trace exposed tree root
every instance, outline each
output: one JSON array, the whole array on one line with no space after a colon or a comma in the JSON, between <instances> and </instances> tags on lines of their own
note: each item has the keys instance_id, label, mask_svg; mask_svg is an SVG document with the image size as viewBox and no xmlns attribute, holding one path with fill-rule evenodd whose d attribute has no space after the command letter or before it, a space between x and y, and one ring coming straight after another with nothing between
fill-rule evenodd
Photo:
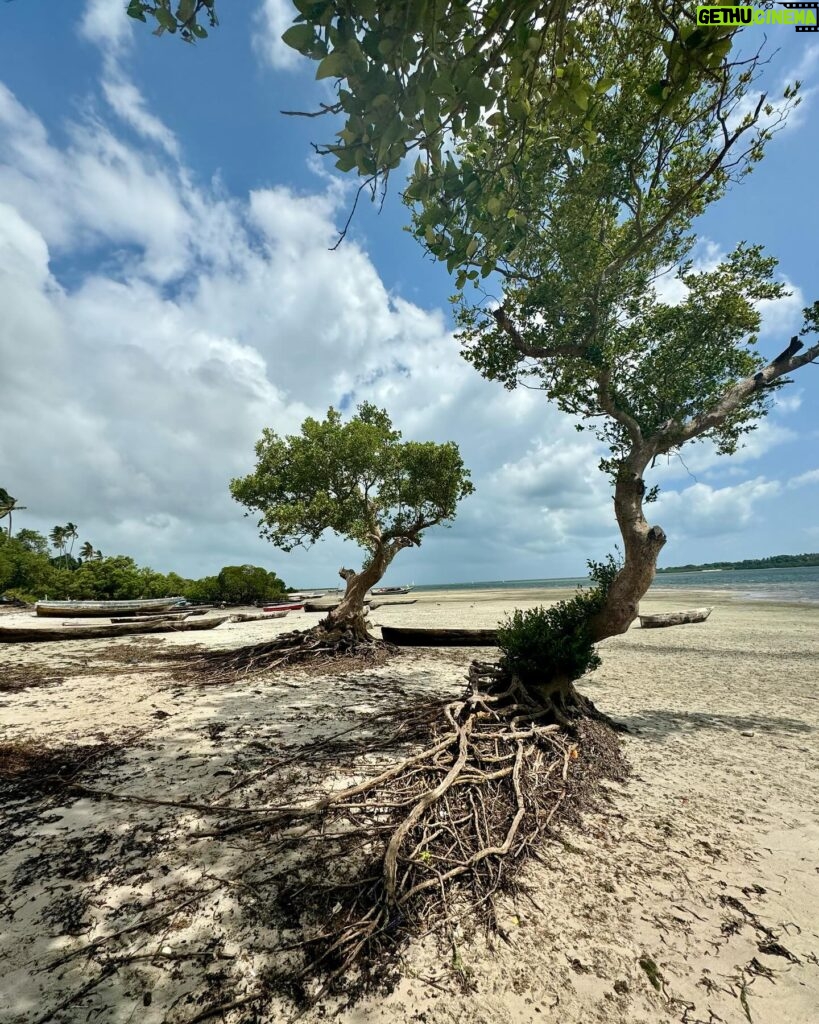
<instances>
[{"instance_id":1,"label":"exposed tree root","mask_svg":"<svg viewBox=\"0 0 819 1024\"><path fill-rule=\"evenodd\" d=\"M245 917L278 932L278 942L264 947L265 968L251 991L223 987L191 1020L203 1021L231 1009L281 994L305 1007L334 992L351 999L373 986L390 985L399 976L398 959L407 940L435 933L454 947L456 921L495 926L497 896L511 890L530 857L544 860L540 841L560 822L576 819L597 778L625 776L617 736L604 723L584 716L584 708L536 701L496 666L473 661L466 690L459 699L396 709L375 735L352 737L349 730L289 752L287 759L245 777L245 796L240 805L219 805L226 793L194 808L215 822L191 835L234 842L240 832L244 854L240 877L207 873L194 893L181 891L158 912L145 905L132 923L57 958L50 969L83 955L101 967L124 967L145 950L121 948L136 935L153 934L179 911L225 886ZM251 658L245 650L221 652L220 672L252 671L266 655L256 650ZM294 761L307 771L294 794L291 778ZM558 714L572 726L569 733L555 720ZM94 786L96 796L120 798ZM178 807L192 810L194 802L182 800ZM294 645L295 633L278 639ZM177 805L151 797L144 802ZM333 778L344 782L329 790Z\"/></svg>"},{"instance_id":2,"label":"exposed tree root","mask_svg":"<svg viewBox=\"0 0 819 1024\"><path fill-rule=\"evenodd\" d=\"M534 704L517 683L506 680L495 666L473 662L468 689L461 699L430 709L425 746L376 775L313 800L266 809L254 819L245 814L201 835L223 837L263 829L270 862L285 865L265 876L266 884L275 883L278 908L304 938L288 948L300 958L295 966L291 955L267 978L274 988L312 1002L333 988L353 989L385 981L394 969L395 958L407 938L449 926L466 899L470 913L493 925L495 895L511 886L532 848L557 822L578 813L580 796L602 775L622 777L624 770L616 737L604 724L588 719L574 721L570 736L553 720L553 709Z\"/></svg>"},{"instance_id":3,"label":"exposed tree root","mask_svg":"<svg viewBox=\"0 0 819 1024\"><path fill-rule=\"evenodd\" d=\"M187 650L181 658L172 651L162 654L163 661L178 661L181 667L174 673L174 677L188 681L195 680L204 684L231 681L239 677L264 671L304 664L322 664L342 658L352 659L363 667L381 664L396 648L373 638L363 640L353 630L329 629L321 624L309 630L284 633L269 641L233 649L211 650L200 650L192 657Z\"/></svg>"}]
</instances>

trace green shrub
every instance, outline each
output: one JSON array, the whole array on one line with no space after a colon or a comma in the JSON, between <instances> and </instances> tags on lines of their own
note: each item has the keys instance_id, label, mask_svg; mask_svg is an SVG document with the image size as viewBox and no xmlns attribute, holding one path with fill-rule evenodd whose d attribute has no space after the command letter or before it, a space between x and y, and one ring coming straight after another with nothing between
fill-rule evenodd
<instances>
[{"instance_id":1,"label":"green shrub","mask_svg":"<svg viewBox=\"0 0 819 1024\"><path fill-rule=\"evenodd\" d=\"M587 590L579 590L573 598L558 602L548 609L542 606L527 610L517 610L501 622L498 632L498 645L503 653L501 665L525 684L561 677L574 680L601 664L590 634L590 620L602 609L609 589L620 566L610 554L603 563L588 562L590 578L595 585Z\"/></svg>"}]
</instances>

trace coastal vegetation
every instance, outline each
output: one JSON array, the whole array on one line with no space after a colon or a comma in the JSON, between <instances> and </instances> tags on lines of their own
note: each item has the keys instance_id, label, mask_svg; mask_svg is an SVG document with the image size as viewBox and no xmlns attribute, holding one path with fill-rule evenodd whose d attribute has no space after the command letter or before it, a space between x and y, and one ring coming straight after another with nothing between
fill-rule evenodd
<instances>
[{"instance_id":1,"label":"coastal vegetation","mask_svg":"<svg viewBox=\"0 0 819 1024\"><path fill-rule=\"evenodd\" d=\"M181 596L193 602L237 604L255 603L282 598L286 590L284 582L272 571L249 565L224 567L217 575L196 579L187 579L174 572L164 574L147 567L140 567L133 558L123 555L105 557L88 542L81 548L82 559L73 558L65 549L65 537L60 535L61 528L54 528L61 543L54 542L57 554L51 554L48 539L36 531L23 528L13 538L0 530L0 596L29 604L47 596L52 599L109 600Z\"/></svg>"},{"instance_id":2,"label":"coastal vegetation","mask_svg":"<svg viewBox=\"0 0 819 1024\"><path fill-rule=\"evenodd\" d=\"M366 556L360 569L340 568L339 574L347 586L341 601L320 625L324 631L349 634L357 641L371 642L365 618L364 599L370 589L378 583L400 550L420 545L427 529L453 521L458 503L474 490L455 443L402 441L387 413L365 402L346 423L332 407L324 420L305 419L300 434L281 437L267 428L256 446L257 465L252 474L230 482L232 496L250 511L262 514L258 522L261 535L285 551L316 543L327 530L363 547Z\"/></svg>"},{"instance_id":3,"label":"coastal vegetation","mask_svg":"<svg viewBox=\"0 0 819 1024\"><path fill-rule=\"evenodd\" d=\"M796 555L778 555L755 559L748 559L732 562L727 561L658 568L657 573L677 573L701 571L726 570L741 570L787 568L810 567L819 566L819 553L805 553Z\"/></svg>"}]
</instances>

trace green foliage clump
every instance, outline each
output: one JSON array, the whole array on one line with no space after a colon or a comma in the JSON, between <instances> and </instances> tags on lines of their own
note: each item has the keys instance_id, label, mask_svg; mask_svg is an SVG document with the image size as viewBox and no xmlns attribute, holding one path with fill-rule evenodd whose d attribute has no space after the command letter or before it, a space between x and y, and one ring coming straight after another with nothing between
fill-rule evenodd
<instances>
[{"instance_id":1,"label":"green foliage clump","mask_svg":"<svg viewBox=\"0 0 819 1024\"><path fill-rule=\"evenodd\" d=\"M286 585L274 572L250 565L224 567L218 575L196 580L186 579L173 572L165 574L140 566L131 557L120 555L104 557L98 552L81 560L63 552L52 558L47 538L33 530L23 529L12 538L0 529L0 596L32 603L47 596L52 599L99 600L119 600L181 596L193 602L257 603L282 597L286 591Z\"/></svg>"},{"instance_id":2,"label":"green foliage clump","mask_svg":"<svg viewBox=\"0 0 819 1024\"><path fill-rule=\"evenodd\" d=\"M586 590L579 589L572 599L560 601L548 608L541 606L527 610L516 610L501 623L498 632L498 645L503 653L501 663L503 668L526 684L561 678L571 681L599 666L600 660L593 643L590 627L591 620L603 607L610 587L619 569L618 564L610 554L603 563L588 562L590 580L596 585Z\"/></svg>"}]
</instances>

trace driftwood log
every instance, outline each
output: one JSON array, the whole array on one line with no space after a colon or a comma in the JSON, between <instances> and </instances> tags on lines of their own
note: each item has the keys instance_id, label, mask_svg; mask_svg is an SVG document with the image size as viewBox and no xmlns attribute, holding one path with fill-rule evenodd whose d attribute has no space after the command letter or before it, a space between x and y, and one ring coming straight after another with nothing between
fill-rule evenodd
<instances>
[{"instance_id":1,"label":"driftwood log","mask_svg":"<svg viewBox=\"0 0 819 1024\"><path fill-rule=\"evenodd\" d=\"M0 626L0 643L29 642L46 642L67 640L116 638L122 636L210 629L214 628L226 620L227 615L208 619L203 618L192 621L171 621L97 625L79 625L57 629L40 628L25 626Z\"/></svg>"},{"instance_id":2,"label":"driftwood log","mask_svg":"<svg viewBox=\"0 0 819 1024\"><path fill-rule=\"evenodd\" d=\"M712 610L711 606L702 608L690 609L677 612L640 615L641 628L657 628L706 621Z\"/></svg>"},{"instance_id":3,"label":"driftwood log","mask_svg":"<svg viewBox=\"0 0 819 1024\"><path fill-rule=\"evenodd\" d=\"M405 627L381 626L382 637L385 642L401 646L426 646L430 647L453 646L463 647L488 646L497 646L497 629L473 629Z\"/></svg>"}]
</instances>

